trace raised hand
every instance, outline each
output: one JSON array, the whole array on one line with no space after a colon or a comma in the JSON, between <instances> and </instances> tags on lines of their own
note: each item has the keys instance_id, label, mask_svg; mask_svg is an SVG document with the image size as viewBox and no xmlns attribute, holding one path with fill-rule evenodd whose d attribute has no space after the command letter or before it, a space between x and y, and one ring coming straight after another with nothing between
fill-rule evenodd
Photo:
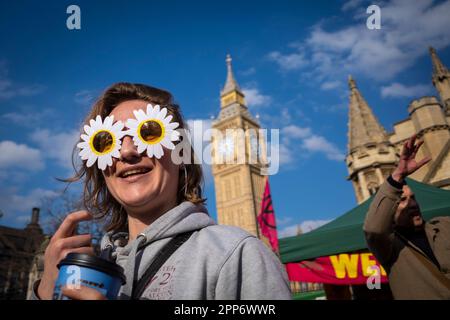
<instances>
[{"instance_id":1,"label":"raised hand","mask_svg":"<svg viewBox=\"0 0 450 320\"><path fill-rule=\"evenodd\" d=\"M46 300L52 298L54 286L58 276L58 270L57 266L62 259L70 252L83 253L94 255L94 251L91 242L91 234L76 235L76 230L78 223L82 221L91 220L93 217L88 211L78 211L68 215L54 235L53 235L44 255L44 272L38 288L38 295L41 299Z\"/></svg>"},{"instance_id":2,"label":"raised hand","mask_svg":"<svg viewBox=\"0 0 450 320\"><path fill-rule=\"evenodd\" d=\"M415 159L417 153L423 143L423 141L416 142L417 135L413 135L409 140L405 142L400 158L399 162L397 167L392 174L393 179L399 182L403 182L406 177L419 169L431 160L431 157L427 157L417 162Z\"/></svg>"}]
</instances>

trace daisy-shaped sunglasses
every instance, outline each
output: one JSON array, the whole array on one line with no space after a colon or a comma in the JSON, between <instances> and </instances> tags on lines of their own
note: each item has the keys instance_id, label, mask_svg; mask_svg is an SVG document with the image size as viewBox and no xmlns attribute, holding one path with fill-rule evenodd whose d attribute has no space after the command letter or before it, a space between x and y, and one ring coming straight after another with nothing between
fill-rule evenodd
<instances>
[{"instance_id":1,"label":"daisy-shaped sunglasses","mask_svg":"<svg viewBox=\"0 0 450 320\"><path fill-rule=\"evenodd\" d=\"M120 151L122 143L122 138L127 135L132 137L134 143L137 147L137 151L140 153L146 152L149 157L153 157L160 159L164 153L163 147L172 150L176 147L173 142L180 140L180 132L175 131L179 126L179 122L172 122L173 115L167 115L168 111L167 108L162 108L158 105L153 106L148 104L146 110L134 110L135 119L128 119L125 124L120 121L114 122L114 116L107 116L103 121L99 114L95 120L91 119L88 125L84 126L85 134L80 135L82 141L76 145L81 150L79 154L82 160L87 160L86 166L90 167L96 162L100 170L104 170L113 164L113 158L120 158ZM124 130L126 124L127 129Z\"/></svg>"}]
</instances>

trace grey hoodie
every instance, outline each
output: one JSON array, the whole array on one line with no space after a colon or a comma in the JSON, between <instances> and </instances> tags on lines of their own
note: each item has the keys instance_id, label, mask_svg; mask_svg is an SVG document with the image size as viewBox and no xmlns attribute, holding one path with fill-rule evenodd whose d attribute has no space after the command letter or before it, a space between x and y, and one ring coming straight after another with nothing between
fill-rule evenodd
<instances>
[{"instance_id":1,"label":"grey hoodie","mask_svg":"<svg viewBox=\"0 0 450 320\"><path fill-rule=\"evenodd\" d=\"M119 299L128 299L131 295L134 272L138 271L137 278L141 277L162 247L178 234L196 230L186 242L166 261L147 286L141 298L154 300L177 299L195 300L200 299L223 299L227 300L246 299L291 299L291 293L286 272L278 257L258 239L240 228L216 224L210 217L205 207L186 201L162 215L141 233L139 237L124 246L119 244L128 242L119 240L111 241L112 233L107 233L102 240L101 247L114 246L113 256L118 264L124 268L126 283L119 292ZM143 249L137 250L144 245Z\"/></svg>"}]
</instances>

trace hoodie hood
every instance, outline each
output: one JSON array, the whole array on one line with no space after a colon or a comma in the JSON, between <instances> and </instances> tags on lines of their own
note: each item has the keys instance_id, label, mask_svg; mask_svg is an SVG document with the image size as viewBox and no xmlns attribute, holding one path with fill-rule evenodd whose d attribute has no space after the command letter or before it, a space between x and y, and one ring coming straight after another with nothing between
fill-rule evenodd
<instances>
[{"instance_id":1,"label":"hoodie hood","mask_svg":"<svg viewBox=\"0 0 450 320\"><path fill-rule=\"evenodd\" d=\"M115 233L113 231L106 233L101 242L101 251L108 247L113 248L113 256L114 258L120 250L120 255L128 255L137 240L140 247L148 245L155 241L167 238L171 238L181 233L198 230L217 223L209 216L206 206L193 204L187 200L162 215L149 226L143 230L136 239L128 243L128 233L124 232Z\"/></svg>"}]
</instances>

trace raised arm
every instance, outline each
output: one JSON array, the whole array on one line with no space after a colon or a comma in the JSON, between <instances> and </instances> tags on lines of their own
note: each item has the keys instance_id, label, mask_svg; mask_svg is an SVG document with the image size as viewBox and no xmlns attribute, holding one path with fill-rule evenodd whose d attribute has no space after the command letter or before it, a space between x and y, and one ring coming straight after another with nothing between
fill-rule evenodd
<instances>
[{"instance_id":1,"label":"raised arm","mask_svg":"<svg viewBox=\"0 0 450 320\"><path fill-rule=\"evenodd\" d=\"M419 169L432 159L427 157L418 162L415 159L417 153L424 141L416 142L416 135L414 135L404 144L401 156L397 167L389 178L381 186L369 208L363 228L365 233L367 243L370 250L385 267L389 267L394 251L393 247L395 215L400 200L403 192L402 189L405 183L405 178Z\"/></svg>"}]
</instances>

